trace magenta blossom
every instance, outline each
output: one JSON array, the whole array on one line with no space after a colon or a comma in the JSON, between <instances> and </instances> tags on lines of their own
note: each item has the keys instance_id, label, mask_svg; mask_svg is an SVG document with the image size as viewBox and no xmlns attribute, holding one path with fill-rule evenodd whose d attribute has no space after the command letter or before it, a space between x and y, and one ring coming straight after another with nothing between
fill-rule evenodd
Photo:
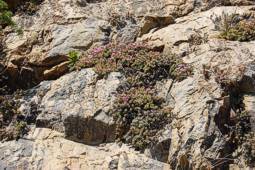
<instances>
[{"instance_id":1,"label":"magenta blossom","mask_svg":"<svg viewBox=\"0 0 255 170\"><path fill-rule=\"evenodd\" d=\"M101 53L104 49L102 47L98 47L93 49L93 54L96 54L94 55Z\"/></svg>"},{"instance_id":2,"label":"magenta blossom","mask_svg":"<svg viewBox=\"0 0 255 170\"><path fill-rule=\"evenodd\" d=\"M126 103L129 101L129 96L122 96L122 101Z\"/></svg>"}]
</instances>

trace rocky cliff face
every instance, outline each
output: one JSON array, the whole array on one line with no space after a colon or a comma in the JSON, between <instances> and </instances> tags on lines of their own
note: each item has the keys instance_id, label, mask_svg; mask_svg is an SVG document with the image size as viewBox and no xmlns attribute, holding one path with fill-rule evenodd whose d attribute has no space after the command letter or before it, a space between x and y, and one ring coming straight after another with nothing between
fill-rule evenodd
<instances>
[{"instance_id":1,"label":"rocky cliff face","mask_svg":"<svg viewBox=\"0 0 255 170\"><path fill-rule=\"evenodd\" d=\"M238 28L225 29L243 18L252 23L254 19L255 2L251 0L179 0L128 0L124 1L118 0L45 0L39 3L29 2L29 9L27 4L18 0L14 3L7 1L15 12L13 19L23 29L23 34L19 35L7 27L2 32L2 58L0 66L5 68L0 76L7 77L6 84L13 89L20 88L25 89L23 93L9 102L15 94L2 95L0 99L0 140L0 169L156 169L230 169L255 168L255 60L255 33L254 26L250 29ZM86 51L98 46L103 46L113 42L118 44L123 43L144 42L153 50L165 55L173 54L177 58L192 67L192 73L183 79L177 81L172 76L157 80L155 86L157 97L161 97L164 101L162 108L171 108L171 115L164 118L168 120L160 130L154 128L156 141L142 150L135 150L131 142L119 142L117 133L118 127L115 117L111 113L115 106L119 91L129 80L122 71L115 71L102 78L93 68L84 68L69 72L70 60L69 51L75 51L81 55L86 55ZM15 107L17 114L10 110L6 109L6 105ZM8 110L10 116L6 116L4 110ZM155 121L151 117L148 121ZM232 19L229 24L228 17ZM25 126L19 122L25 122Z\"/></svg>"}]
</instances>

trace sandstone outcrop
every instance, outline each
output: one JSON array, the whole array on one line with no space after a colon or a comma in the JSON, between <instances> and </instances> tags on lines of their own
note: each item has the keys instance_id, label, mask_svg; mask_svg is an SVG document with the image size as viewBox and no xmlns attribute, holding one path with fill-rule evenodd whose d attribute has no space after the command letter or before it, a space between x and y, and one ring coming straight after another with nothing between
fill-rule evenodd
<instances>
[{"instance_id":1,"label":"sandstone outcrop","mask_svg":"<svg viewBox=\"0 0 255 170\"><path fill-rule=\"evenodd\" d=\"M4 141L0 143L0 169L148 169L238 169L255 167L255 63L255 41L229 41L219 37L219 31L216 27L216 19L224 14L230 16L235 14L255 16L255 2L251 0L186 0L180 1L170 0L43 0L34 15L24 13L16 13L13 18L23 29L23 36L4 29L3 45L3 52L6 58L6 77L10 76L9 85L26 88L22 98L18 99L20 116L26 121L29 131L16 141ZM192 66L193 74L181 81L166 79L156 83L157 95L165 100L164 107L171 108L171 119L160 134L156 143L141 152L136 151L129 145L116 141L116 123L109 113L114 106L118 88L126 82L126 77L119 72L113 72L102 78L91 68L76 70L69 73L68 53L75 50L81 55L93 47L104 45L110 42L127 43L135 41L147 43L155 50L167 55L171 53L180 58L186 63Z\"/></svg>"},{"instance_id":2,"label":"sandstone outcrop","mask_svg":"<svg viewBox=\"0 0 255 170\"><path fill-rule=\"evenodd\" d=\"M121 147L114 143L105 144L97 147L88 146L68 140L64 139L63 134L47 129L36 128L25 138L18 141L12 141L0 144L0 150L1 154L0 167L2 169L42 169L49 170L54 169L58 170L65 169L93 169L97 170L108 169L163 169L169 169L169 165L146 157L138 153L126 146L121 146Z\"/></svg>"}]
</instances>

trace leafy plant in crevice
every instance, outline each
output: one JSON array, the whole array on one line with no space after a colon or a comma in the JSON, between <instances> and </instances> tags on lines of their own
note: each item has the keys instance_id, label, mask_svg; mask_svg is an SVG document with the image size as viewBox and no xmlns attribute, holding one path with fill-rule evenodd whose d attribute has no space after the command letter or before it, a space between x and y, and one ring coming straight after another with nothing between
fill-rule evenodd
<instances>
[{"instance_id":1,"label":"leafy plant in crevice","mask_svg":"<svg viewBox=\"0 0 255 170\"><path fill-rule=\"evenodd\" d=\"M26 133L27 133L27 129L28 131L27 127L27 123L25 121L19 120L20 121L16 121L14 125L14 130L15 134L14 132L14 138L18 138L22 136Z\"/></svg>"},{"instance_id":2,"label":"leafy plant in crevice","mask_svg":"<svg viewBox=\"0 0 255 170\"><path fill-rule=\"evenodd\" d=\"M20 30L12 19L12 13L8 8L8 7L7 3L2 0L0 0L0 96L9 92L11 88L7 85L11 84L7 81L11 79L6 70L7 70L7 66L10 60L10 56L8 57L7 58L5 47L6 49L5 35L5 31L4 33L3 29L9 26L13 29L16 30L18 34L20 34ZM21 32L22 34L22 31Z\"/></svg>"},{"instance_id":3,"label":"leafy plant in crevice","mask_svg":"<svg viewBox=\"0 0 255 170\"><path fill-rule=\"evenodd\" d=\"M76 63L79 59L79 53L76 51L70 51L68 54L69 66L71 70L73 69Z\"/></svg>"},{"instance_id":4,"label":"leafy plant in crevice","mask_svg":"<svg viewBox=\"0 0 255 170\"><path fill-rule=\"evenodd\" d=\"M1 105L0 106L0 111L2 118L3 122L7 123L8 125L12 119L13 116L17 114L19 114L17 110L17 106L18 107L16 102L15 101L15 100L10 99L8 95L4 95L6 96L1 96L0 101Z\"/></svg>"},{"instance_id":5,"label":"leafy plant in crevice","mask_svg":"<svg viewBox=\"0 0 255 170\"><path fill-rule=\"evenodd\" d=\"M11 26L14 27L15 25L14 21L12 19L12 15L13 15L11 11L8 8L8 7L7 3L2 0L0 0L0 21L1 29L2 29L7 26Z\"/></svg>"},{"instance_id":6,"label":"leafy plant in crevice","mask_svg":"<svg viewBox=\"0 0 255 170\"><path fill-rule=\"evenodd\" d=\"M143 87L137 88L132 88L124 92L119 95L112 111L112 115L113 115L117 123L117 136L119 140L129 143L134 146L138 150L142 150L151 145L157 141L157 135L164 127L166 125L171 122L171 110L164 109L162 106L164 99L157 97L154 89L147 89Z\"/></svg>"},{"instance_id":7,"label":"leafy plant in crevice","mask_svg":"<svg viewBox=\"0 0 255 170\"><path fill-rule=\"evenodd\" d=\"M219 30L220 32L219 36L217 37L224 39L232 41L251 41L255 40L255 18L250 14L238 15L240 14L230 14L222 13L222 15L213 19L212 19L215 25L216 30Z\"/></svg>"},{"instance_id":8,"label":"leafy plant in crevice","mask_svg":"<svg viewBox=\"0 0 255 170\"><path fill-rule=\"evenodd\" d=\"M4 29L6 26L10 26L13 29L20 35L23 33L21 28L17 26L17 25L12 19L13 13L10 11L6 2L2 0L0 0L0 28L1 26L0 30Z\"/></svg>"},{"instance_id":9,"label":"leafy plant in crevice","mask_svg":"<svg viewBox=\"0 0 255 170\"><path fill-rule=\"evenodd\" d=\"M192 74L192 67L184 62L173 54L165 55L159 52L151 50L148 45L142 43L116 44L112 43L105 46L95 48L91 50L76 63L75 68L84 68L93 67L94 71L99 75L99 78L107 77L110 72L121 72L126 78L126 83L119 87L117 97L114 105L110 113L116 122L117 129L116 134L118 141L129 143L136 149L141 151L157 142L157 137L166 125L171 122L171 109L164 106L164 99L157 96L157 91L155 87L157 82L166 79L173 79L176 81L181 81Z\"/></svg>"}]
</instances>

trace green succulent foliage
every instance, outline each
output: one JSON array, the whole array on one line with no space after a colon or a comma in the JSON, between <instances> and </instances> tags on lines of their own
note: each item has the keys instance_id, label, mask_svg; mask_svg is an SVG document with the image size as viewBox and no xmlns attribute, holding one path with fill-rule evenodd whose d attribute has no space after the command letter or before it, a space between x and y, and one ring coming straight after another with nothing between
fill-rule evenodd
<instances>
[{"instance_id":1,"label":"green succulent foliage","mask_svg":"<svg viewBox=\"0 0 255 170\"><path fill-rule=\"evenodd\" d=\"M152 146L156 143L158 139L157 138L162 131L165 126L171 122L171 119L170 114L160 111L155 110L151 111L147 111L143 112L142 116L138 116L133 119L128 132L121 138L124 142L129 143L137 150L141 150L142 151L147 148Z\"/></svg>"},{"instance_id":2,"label":"green succulent foliage","mask_svg":"<svg viewBox=\"0 0 255 170\"><path fill-rule=\"evenodd\" d=\"M27 132L25 132L27 127L27 123L24 121L17 121L15 124L15 135L14 133L15 137L16 138L17 138L21 136L25 133Z\"/></svg>"},{"instance_id":3,"label":"green succulent foliage","mask_svg":"<svg viewBox=\"0 0 255 170\"><path fill-rule=\"evenodd\" d=\"M110 44L106 46L96 48L90 51L77 63L76 67L94 67L95 72L101 76L99 77L106 77L110 72L117 71L122 72L128 79L131 84L141 85L142 84L152 84L159 80L170 78L180 81L184 79L188 76L192 74L192 69L189 65L184 63L183 61L172 54L167 55L163 55L162 53L152 50L147 46L141 43L132 43L130 44Z\"/></svg>"},{"instance_id":4,"label":"green succulent foliage","mask_svg":"<svg viewBox=\"0 0 255 170\"><path fill-rule=\"evenodd\" d=\"M219 38L220 38L232 41L251 41L255 40L255 19L252 15L248 14L241 15L237 14L231 14L231 15L224 13L222 13L222 15L214 20L215 26L216 29L220 31Z\"/></svg>"},{"instance_id":5,"label":"green succulent foliage","mask_svg":"<svg viewBox=\"0 0 255 170\"><path fill-rule=\"evenodd\" d=\"M70 51L68 54L69 65L71 69L73 68L79 59L79 55L80 56L78 52L76 51Z\"/></svg>"},{"instance_id":6,"label":"green succulent foliage","mask_svg":"<svg viewBox=\"0 0 255 170\"><path fill-rule=\"evenodd\" d=\"M236 25L230 28L226 31L222 32L219 37L225 39L233 41L251 41L255 40L255 20L251 20L253 21L241 21Z\"/></svg>"},{"instance_id":7,"label":"green succulent foliage","mask_svg":"<svg viewBox=\"0 0 255 170\"><path fill-rule=\"evenodd\" d=\"M1 30L7 26L9 26L16 31L18 35L22 35L23 33L22 29L19 27L17 25L12 19L13 14L9 9L7 3L2 0L0 0L0 30Z\"/></svg>"},{"instance_id":8,"label":"green succulent foliage","mask_svg":"<svg viewBox=\"0 0 255 170\"><path fill-rule=\"evenodd\" d=\"M0 0L0 24L2 27L2 28L6 26L10 26L14 27L15 25L14 20L13 22L12 17L13 15L11 11L9 11L7 3L2 0Z\"/></svg>"},{"instance_id":9,"label":"green succulent foliage","mask_svg":"<svg viewBox=\"0 0 255 170\"><path fill-rule=\"evenodd\" d=\"M163 99L161 99L155 96L153 90L147 89L143 88L145 87L141 87L139 88L132 88L129 90L124 92L119 96L115 106L117 106L115 112L117 115L123 117L121 116L129 115L129 117L135 117L140 111L149 110L155 110L159 108L159 106L163 101Z\"/></svg>"},{"instance_id":10,"label":"green succulent foliage","mask_svg":"<svg viewBox=\"0 0 255 170\"><path fill-rule=\"evenodd\" d=\"M137 150L143 150L147 147L153 144L156 140L157 133L167 125L170 121L171 110L165 111L161 105L164 101L163 99L156 96L156 92L151 89L146 89L143 87L139 88L132 88L118 96L117 100L112 111L112 115L113 115L117 123L117 136L119 140L128 143L132 144Z\"/></svg>"},{"instance_id":11,"label":"green succulent foliage","mask_svg":"<svg viewBox=\"0 0 255 170\"><path fill-rule=\"evenodd\" d=\"M122 73L127 79L126 83L118 89L117 98L113 108L110 112L116 122L117 128L116 135L118 140L132 145L136 149L141 151L157 142L157 136L167 124L171 122L171 108L166 108L163 104L165 103L164 99L158 97L155 86L157 82L166 79L173 79L176 81L181 81L191 75L192 75L192 67L184 62L173 54L165 55L159 52L153 50L147 45L143 43L117 44L112 43L102 47L95 48L90 51L75 64L75 68L84 68L93 67L94 71L99 75L99 78L107 77L109 73L117 71Z\"/></svg>"}]
</instances>

